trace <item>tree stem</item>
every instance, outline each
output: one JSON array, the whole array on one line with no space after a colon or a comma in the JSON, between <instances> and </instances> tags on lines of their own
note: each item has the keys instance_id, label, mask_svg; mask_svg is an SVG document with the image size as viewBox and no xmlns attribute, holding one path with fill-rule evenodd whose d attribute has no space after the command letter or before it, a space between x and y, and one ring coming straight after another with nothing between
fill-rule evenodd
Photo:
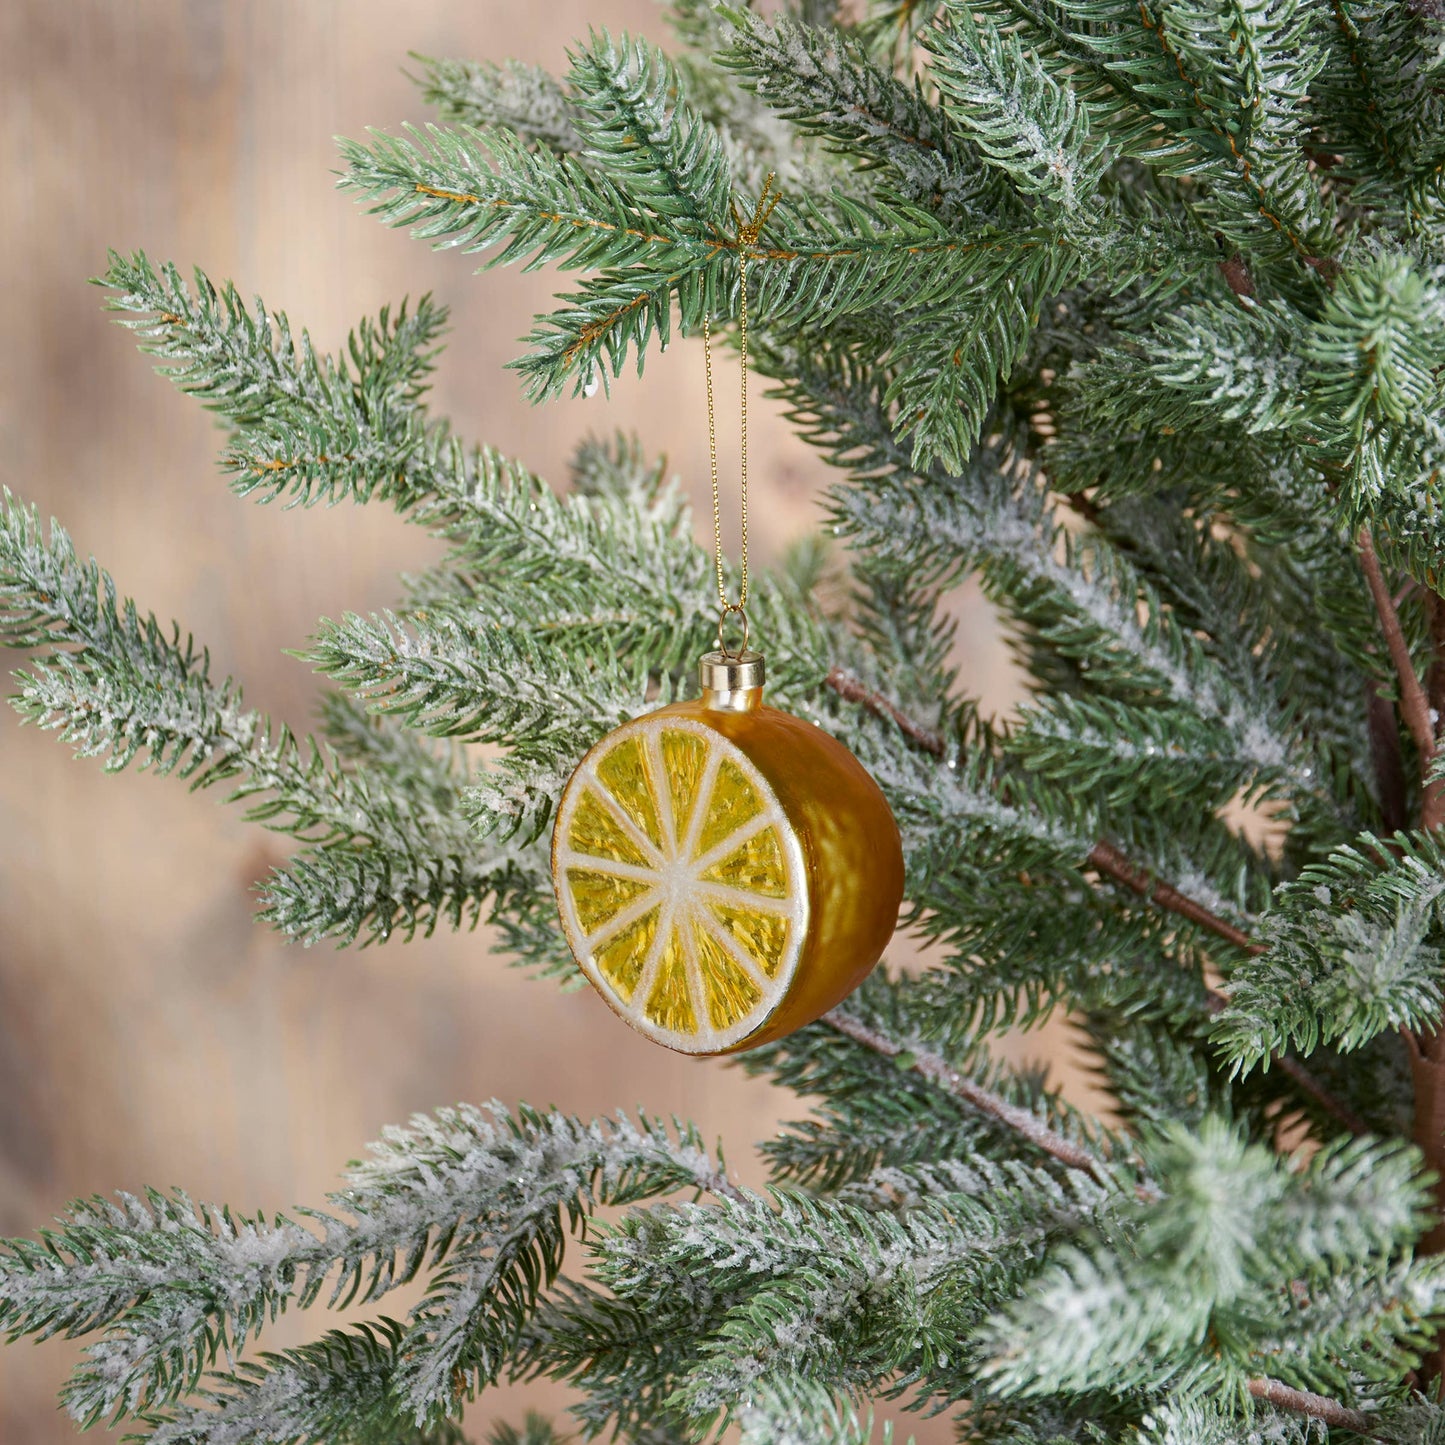
<instances>
[{"instance_id":1,"label":"tree stem","mask_svg":"<svg viewBox=\"0 0 1445 1445\"><path fill-rule=\"evenodd\" d=\"M1368 1124L1346 1104L1334 1097L1303 1063L1284 1054L1276 1053L1271 1056L1271 1063L1293 1082L1297 1088L1350 1132L1359 1138L1373 1132Z\"/></svg>"},{"instance_id":2,"label":"tree stem","mask_svg":"<svg viewBox=\"0 0 1445 1445\"><path fill-rule=\"evenodd\" d=\"M1432 660L1427 676L1430 692L1421 684L1368 528L1361 528L1357 541L1363 571L1373 599L1388 652L1398 678L1400 711L1418 749L1421 785L1420 828L1431 833L1445 824L1445 782L1430 777L1438 750L1436 727L1441 701L1445 701L1445 602L1432 590L1427 592ZM1409 1030L1400 1031L1410 1060L1414 1100L1414 1138L1436 1180L1433 1190L1436 1213L1434 1225L1422 1236L1417 1249L1424 1254L1445 1253L1445 1020L1440 1020L1434 1031L1417 1035ZM1445 1376L1445 1342L1438 1337L1425 1371L1432 1377Z\"/></svg>"},{"instance_id":3,"label":"tree stem","mask_svg":"<svg viewBox=\"0 0 1445 1445\"><path fill-rule=\"evenodd\" d=\"M1383 821L1391 834L1408 828L1407 790L1396 715L1382 684L1367 682L1367 729Z\"/></svg>"},{"instance_id":4,"label":"tree stem","mask_svg":"<svg viewBox=\"0 0 1445 1445\"><path fill-rule=\"evenodd\" d=\"M1377 612L1388 652L1397 675L1401 713L1420 753L1422 780L1435 756L1436 742L1429 700L1416 672L1393 599L1384 577L1368 528L1361 528L1357 541L1361 563Z\"/></svg>"},{"instance_id":5,"label":"tree stem","mask_svg":"<svg viewBox=\"0 0 1445 1445\"><path fill-rule=\"evenodd\" d=\"M1108 1181L1100 1162L1087 1151L1039 1120L1030 1111L1011 1103L959 1072L937 1054L899 1042L835 1007L821 1019L832 1028L883 1057L895 1058L908 1053L913 1071L935 1083L1069 1167L1084 1172L1101 1185Z\"/></svg>"},{"instance_id":6,"label":"tree stem","mask_svg":"<svg viewBox=\"0 0 1445 1445\"><path fill-rule=\"evenodd\" d=\"M1373 1437L1377 1433L1371 1417L1327 1397L1293 1388L1271 1378L1261 1377L1248 1380L1247 1385L1250 1394L1281 1409L1322 1421L1327 1425L1347 1429L1357 1434Z\"/></svg>"},{"instance_id":7,"label":"tree stem","mask_svg":"<svg viewBox=\"0 0 1445 1445\"><path fill-rule=\"evenodd\" d=\"M1156 878L1135 865L1112 844L1104 840L1098 840L1085 860L1090 866L1112 878L1136 894L1166 911L1188 919L1245 952L1258 956L1265 951L1264 946L1253 941L1242 931L1172 885Z\"/></svg>"},{"instance_id":8,"label":"tree stem","mask_svg":"<svg viewBox=\"0 0 1445 1445\"><path fill-rule=\"evenodd\" d=\"M841 668L833 667L824 679L824 684L846 701L859 704L875 714L887 717L896 724L905 735L935 757L943 757L947 745L941 735L911 718L888 699L868 688L859 680Z\"/></svg>"}]
</instances>

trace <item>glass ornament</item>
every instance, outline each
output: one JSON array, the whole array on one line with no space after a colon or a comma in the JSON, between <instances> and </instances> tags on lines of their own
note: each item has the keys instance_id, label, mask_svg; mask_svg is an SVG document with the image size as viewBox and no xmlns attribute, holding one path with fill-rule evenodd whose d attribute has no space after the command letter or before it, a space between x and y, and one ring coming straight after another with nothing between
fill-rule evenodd
<instances>
[{"instance_id":1,"label":"glass ornament","mask_svg":"<svg viewBox=\"0 0 1445 1445\"><path fill-rule=\"evenodd\" d=\"M818 1018L854 990L874 967L893 932L904 886L899 830L880 788L851 752L823 729L763 703L764 659L757 653L716 651L701 659L702 695L632 720L611 732L585 755L563 790L552 834L552 874L564 932L580 968L613 1010L638 1031L666 1047L695 1056L732 1053L775 1040Z\"/></svg>"}]
</instances>

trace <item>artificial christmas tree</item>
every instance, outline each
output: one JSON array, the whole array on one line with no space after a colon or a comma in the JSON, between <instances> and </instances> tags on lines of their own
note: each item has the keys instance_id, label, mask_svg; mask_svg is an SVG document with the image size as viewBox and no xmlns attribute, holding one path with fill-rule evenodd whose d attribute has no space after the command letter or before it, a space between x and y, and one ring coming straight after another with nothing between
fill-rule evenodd
<instances>
[{"instance_id":1,"label":"artificial christmas tree","mask_svg":"<svg viewBox=\"0 0 1445 1445\"><path fill-rule=\"evenodd\" d=\"M1445 387L1445 18L1432 5L995 0L877 5L861 17L809 0L770 15L689 0L675 6L682 56L596 34L561 81L527 68L431 64L425 83L448 125L345 146L346 183L376 211L437 243L585 270L518 364L537 398L602 382L658 345L737 312L747 262L755 361L842 475L830 499L845 592L816 585L829 554L813 548L755 587L751 624L769 648L770 697L842 739L881 784L904 836L909 927L939 942L943 960L915 977L880 973L821 1020L742 1059L814 1101L813 1115L765 1146L777 1192L741 1191L686 1124L454 1108L387 1135L325 1212L251 1219L172 1194L77 1204L59 1228L0 1254L0 1329L95 1336L66 1400L83 1422L124 1414L157 1441L449 1441L469 1399L496 1378L542 1372L576 1385L582 1426L640 1441L698 1439L730 1417L752 1441L862 1439L868 1396L949 1413L977 1440L1440 1439L1445 1055L1442 1008L1445 644L1440 503ZM492 452L463 445L424 403L442 312L429 301L364 324L334 360L229 289L117 255L104 280L145 347L228 424L224 467L243 496L387 502L452 545L393 615L322 624L309 656L340 685L314 741L269 728L180 631L157 624L18 501L0 526L3 640L34 650L16 704L83 752L219 785L303 845L267 889L268 921L302 940L384 938L490 916L520 960L572 975L550 888L546 836L566 776L599 736L683 693L713 630L710 565L675 494L631 444L585 448L564 496ZM1007 618L1036 694L1006 726L983 721L948 665L947 590L973 573ZM989 1060L989 1035L1061 1008L1082 1021L1116 1111L1098 1122ZM283 1355L237 1355L277 1310L322 1301L374 1304L375 1318ZM384 1294L421 1274L428 1293L404 1322L386 1317ZM773 171L783 196L755 238L739 228ZM567 1237L599 1206L621 1209L561 1267ZM495 744L483 762L435 738Z\"/></svg>"}]
</instances>

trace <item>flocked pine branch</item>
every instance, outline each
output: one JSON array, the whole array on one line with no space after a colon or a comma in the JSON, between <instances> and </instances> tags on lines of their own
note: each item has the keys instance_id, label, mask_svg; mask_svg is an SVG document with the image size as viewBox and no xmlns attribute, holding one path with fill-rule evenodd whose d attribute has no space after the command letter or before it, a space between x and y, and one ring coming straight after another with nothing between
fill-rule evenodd
<instances>
[{"instance_id":1,"label":"flocked pine branch","mask_svg":"<svg viewBox=\"0 0 1445 1445\"><path fill-rule=\"evenodd\" d=\"M489 895L532 886L539 864L502 843L489 851L475 846L461 817L456 767L405 736L390 741L392 758L402 757L410 787L394 787L383 770L367 766L387 745L384 731L334 712L335 725L346 729L350 766L323 743L301 741L245 706L235 684L211 678L209 656L130 602L119 603L112 579L92 562L81 562L63 530L53 526L47 538L37 515L7 495L0 525L0 620L7 645L37 650L40 657L21 673L15 703L23 718L59 732L82 756L103 756L110 771L134 765L185 778L193 788L229 784L231 798L247 803L249 816L305 841L297 880L280 884L277 919L307 938L334 932L353 939L364 926L384 938L396 925L408 932L447 916L455 923L480 913ZM307 883L325 876L331 916L320 919L304 897Z\"/></svg>"},{"instance_id":2,"label":"flocked pine branch","mask_svg":"<svg viewBox=\"0 0 1445 1445\"><path fill-rule=\"evenodd\" d=\"M444 121L480 129L499 127L552 152L574 153L583 148L576 109L564 86L542 68L511 61L501 65L489 62L423 58L422 95Z\"/></svg>"},{"instance_id":3,"label":"flocked pine branch","mask_svg":"<svg viewBox=\"0 0 1445 1445\"><path fill-rule=\"evenodd\" d=\"M1386 1364L1392 1349L1409 1349L1440 1285L1437 1261L1410 1262L1406 1247L1417 1229L1424 1196L1408 1154L1397 1146L1355 1145L1319 1154L1308 1170L1291 1173L1265 1151L1244 1146L1215 1121L1196 1138L1172 1130L1144 1146L1163 1198L1139 1204L1134 1244L1124 1255L1105 1237L1097 1247L1063 1253L1036 1289L994 1321L988 1373L1021 1393L1084 1392L1124 1376L1134 1387L1196 1391L1203 1386L1229 1394L1245 1386L1264 1359L1276 1373L1286 1366L1279 1336L1290 1338L1292 1385L1337 1387L1347 1370L1389 1376L1401 1366ZM1332 1331L1326 1382L1303 1371L1310 1331ZM1181 1368L1178 1341L1209 1337L1219 1346ZM1334 1300L1341 1255L1348 1256L1359 1272ZM1192 1276L1187 1305L1172 1285L1176 1271ZM1071 1373L1061 1381L1056 1370L1065 1359Z\"/></svg>"},{"instance_id":4,"label":"flocked pine branch","mask_svg":"<svg viewBox=\"0 0 1445 1445\"><path fill-rule=\"evenodd\" d=\"M352 1171L329 1211L301 1210L297 1219L250 1217L193 1202L183 1194L83 1201L37 1243L13 1242L0 1257L0 1328L44 1336L102 1331L66 1391L66 1405L79 1421L154 1411L194 1387L202 1371L290 1305L369 1303L424 1273L430 1288L408 1324L332 1337L334 1343L231 1379L226 1410L250 1409L258 1390L278 1409L292 1407L296 1390L316 1390L314 1369L334 1368L336 1350L365 1354L379 1377L343 1407L348 1412L390 1409L397 1420L443 1418L453 1395L495 1378L541 1292L557 1271L567 1235L594 1208L685 1188L731 1190L693 1132L625 1118L591 1123L524 1110L513 1118L497 1104L490 1113L467 1107L415 1118L407 1130L391 1130ZM347 1413L344 1429L359 1430L359 1419Z\"/></svg>"}]
</instances>

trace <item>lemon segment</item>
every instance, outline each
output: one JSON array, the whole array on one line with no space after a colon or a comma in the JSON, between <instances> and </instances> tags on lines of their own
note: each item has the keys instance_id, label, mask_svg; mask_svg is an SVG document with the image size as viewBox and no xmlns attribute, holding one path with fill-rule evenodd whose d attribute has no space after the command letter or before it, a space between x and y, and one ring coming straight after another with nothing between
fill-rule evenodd
<instances>
[{"instance_id":1,"label":"lemon segment","mask_svg":"<svg viewBox=\"0 0 1445 1445\"><path fill-rule=\"evenodd\" d=\"M671 728L661 734L660 747L664 775L668 781L671 815L675 836L679 838L687 836L708 756L707 749L700 737Z\"/></svg>"},{"instance_id":2,"label":"lemon segment","mask_svg":"<svg viewBox=\"0 0 1445 1445\"><path fill-rule=\"evenodd\" d=\"M597 779L606 788L608 795L655 847L662 848L662 835L641 738L626 738L597 763Z\"/></svg>"},{"instance_id":3,"label":"lemon segment","mask_svg":"<svg viewBox=\"0 0 1445 1445\"><path fill-rule=\"evenodd\" d=\"M671 1033L694 1034L698 1026L682 940L675 925L669 931L659 962L658 974L645 1006L645 1017L659 1028Z\"/></svg>"},{"instance_id":4,"label":"lemon segment","mask_svg":"<svg viewBox=\"0 0 1445 1445\"><path fill-rule=\"evenodd\" d=\"M769 784L743 751L722 734L690 719L655 715L622 725L585 758L562 795L554 837L554 870L563 925L576 958L612 1008L645 1035L677 1051L704 1054L728 1050L759 1030L784 999L796 968L808 917L809 902L801 843Z\"/></svg>"},{"instance_id":5,"label":"lemon segment","mask_svg":"<svg viewBox=\"0 0 1445 1445\"><path fill-rule=\"evenodd\" d=\"M705 980L709 1018L715 1028L725 1029L737 1019L750 1013L762 999L762 991L757 981L728 954L711 932L693 918L693 946L698 959L701 976Z\"/></svg>"},{"instance_id":6,"label":"lemon segment","mask_svg":"<svg viewBox=\"0 0 1445 1445\"><path fill-rule=\"evenodd\" d=\"M786 869L783 860L781 840L775 827L768 827L753 834L711 867L705 868L700 875L701 881L720 883L742 891L779 899L787 897Z\"/></svg>"},{"instance_id":7,"label":"lemon segment","mask_svg":"<svg viewBox=\"0 0 1445 1445\"><path fill-rule=\"evenodd\" d=\"M612 919L650 887L646 882L592 869L570 868L568 872L568 884L575 900L579 923L587 934L594 934L598 928Z\"/></svg>"},{"instance_id":8,"label":"lemon segment","mask_svg":"<svg viewBox=\"0 0 1445 1445\"><path fill-rule=\"evenodd\" d=\"M659 909L654 907L619 932L595 954L597 968L623 1003L630 1002L642 975L646 959L651 951L658 931Z\"/></svg>"},{"instance_id":9,"label":"lemon segment","mask_svg":"<svg viewBox=\"0 0 1445 1445\"><path fill-rule=\"evenodd\" d=\"M575 852L614 862L645 866L649 859L632 840L616 816L594 791L588 790L581 798L572 817L569 835L570 846Z\"/></svg>"},{"instance_id":10,"label":"lemon segment","mask_svg":"<svg viewBox=\"0 0 1445 1445\"><path fill-rule=\"evenodd\" d=\"M771 979L775 977L787 951L789 932L788 918L760 912L754 908L742 907L716 900L709 900L708 907L726 937L731 938L758 969Z\"/></svg>"},{"instance_id":11,"label":"lemon segment","mask_svg":"<svg viewBox=\"0 0 1445 1445\"><path fill-rule=\"evenodd\" d=\"M762 811L762 804L755 787L734 759L723 757L718 767L696 851L698 856L710 853L715 847Z\"/></svg>"}]
</instances>

